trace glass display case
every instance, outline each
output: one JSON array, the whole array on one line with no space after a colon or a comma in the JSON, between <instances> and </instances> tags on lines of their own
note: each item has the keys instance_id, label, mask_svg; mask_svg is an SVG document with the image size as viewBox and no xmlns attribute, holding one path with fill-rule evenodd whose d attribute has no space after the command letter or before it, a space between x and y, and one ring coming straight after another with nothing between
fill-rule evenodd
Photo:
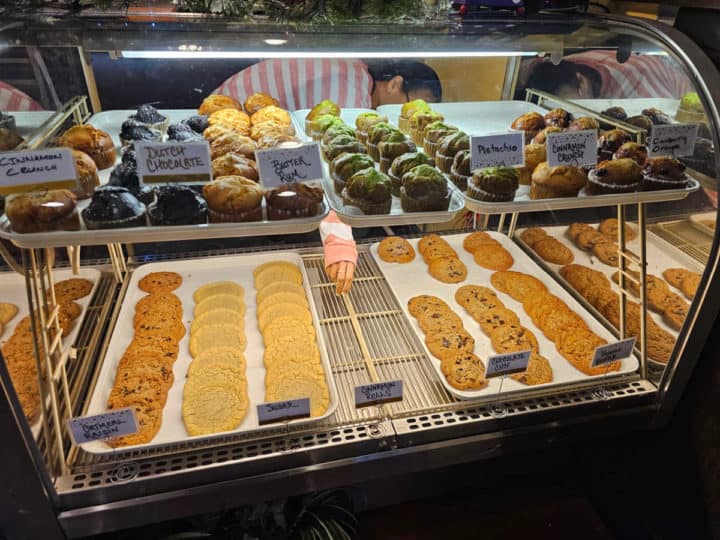
<instances>
[{"instance_id":1,"label":"glass display case","mask_svg":"<svg viewBox=\"0 0 720 540\"><path fill-rule=\"evenodd\" d=\"M157 21L110 17L18 18L0 29L0 51L32 51L61 107L37 94L47 112L14 111L6 100L0 127L20 136L0 154L5 211L0 220L0 250L9 271L0 273L5 437L21 471L33 471L22 490L37 513L52 517L43 534L74 537L138 525L158 514L167 519L275 496L433 468L579 437L664 424L681 394L716 317L717 219L719 72L684 35L662 25L608 16L574 15L429 24L284 25L169 16ZM325 266L329 215L353 227L358 253L351 290L340 296ZM69 147L77 178L9 174L10 167L62 157ZM308 408L290 415L267 403Z\"/></svg>"}]
</instances>

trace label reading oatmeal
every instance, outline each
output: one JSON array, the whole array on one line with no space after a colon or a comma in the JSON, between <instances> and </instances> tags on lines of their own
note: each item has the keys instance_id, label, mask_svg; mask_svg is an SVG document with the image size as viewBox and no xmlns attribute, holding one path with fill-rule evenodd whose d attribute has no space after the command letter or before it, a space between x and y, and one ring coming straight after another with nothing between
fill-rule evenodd
<instances>
[{"instance_id":1,"label":"label reading oatmeal","mask_svg":"<svg viewBox=\"0 0 720 540\"><path fill-rule=\"evenodd\" d=\"M274 422L285 421L310 417L310 398L300 398L298 399L265 403L257 405L257 411L259 424L262 425Z\"/></svg>"},{"instance_id":2,"label":"label reading oatmeal","mask_svg":"<svg viewBox=\"0 0 720 540\"><path fill-rule=\"evenodd\" d=\"M68 425L73 441L77 445L93 441L128 435L136 433L138 429L134 411L132 408L124 408L96 415L90 416L72 418L68 420Z\"/></svg>"},{"instance_id":3,"label":"label reading oatmeal","mask_svg":"<svg viewBox=\"0 0 720 540\"><path fill-rule=\"evenodd\" d=\"M591 367L595 367L609 364L628 357L631 355L635 345L636 340L635 336L621 341L602 346L597 347L592 360Z\"/></svg>"},{"instance_id":4,"label":"label reading oatmeal","mask_svg":"<svg viewBox=\"0 0 720 540\"><path fill-rule=\"evenodd\" d=\"M597 164L598 153L597 148L597 131L593 129L570 132L548 133L546 144L548 165L552 167L564 165L578 167L589 166L593 166Z\"/></svg>"},{"instance_id":5,"label":"label reading oatmeal","mask_svg":"<svg viewBox=\"0 0 720 540\"><path fill-rule=\"evenodd\" d=\"M531 354L530 350L499 355L495 355L488 358L485 376L487 379L500 376L504 376L526 372Z\"/></svg>"},{"instance_id":6,"label":"label reading oatmeal","mask_svg":"<svg viewBox=\"0 0 720 540\"><path fill-rule=\"evenodd\" d=\"M356 408L380 404L389 402L400 401L403 399L403 380L394 380L358 386L354 388L355 394L355 404Z\"/></svg>"}]
</instances>

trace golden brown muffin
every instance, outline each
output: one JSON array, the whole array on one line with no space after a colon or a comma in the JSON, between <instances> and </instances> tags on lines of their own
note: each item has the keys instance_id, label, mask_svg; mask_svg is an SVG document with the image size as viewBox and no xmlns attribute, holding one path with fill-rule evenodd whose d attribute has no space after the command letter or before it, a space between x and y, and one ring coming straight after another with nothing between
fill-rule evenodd
<instances>
[{"instance_id":1,"label":"golden brown muffin","mask_svg":"<svg viewBox=\"0 0 720 540\"><path fill-rule=\"evenodd\" d=\"M588 130L593 129L598 130L600 126L598 121L591 117L579 117L572 121L569 125L567 129L570 131Z\"/></svg>"},{"instance_id":2,"label":"golden brown muffin","mask_svg":"<svg viewBox=\"0 0 720 540\"><path fill-rule=\"evenodd\" d=\"M536 112L531 112L522 115L514 120L511 125L511 129L516 130L527 132L529 138L532 139L541 130L545 127L545 121L542 115Z\"/></svg>"},{"instance_id":3,"label":"golden brown muffin","mask_svg":"<svg viewBox=\"0 0 720 540\"><path fill-rule=\"evenodd\" d=\"M250 179L239 176L221 176L203 187L203 194L207 202L210 222L229 222L254 221L262 219L262 206L263 190L261 186Z\"/></svg>"},{"instance_id":4,"label":"golden brown muffin","mask_svg":"<svg viewBox=\"0 0 720 540\"><path fill-rule=\"evenodd\" d=\"M252 115L261 109L268 106L280 106L279 102L271 96L263 93L256 93L248 96L244 103L244 108L248 115Z\"/></svg>"},{"instance_id":5,"label":"golden brown muffin","mask_svg":"<svg viewBox=\"0 0 720 540\"><path fill-rule=\"evenodd\" d=\"M250 138L235 132L231 132L223 135L212 141L210 145L211 159L215 159L230 152L231 152L253 159L256 148L256 144Z\"/></svg>"},{"instance_id":6,"label":"golden brown muffin","mask_svg":"<svg viewBox=\"0 0 720 540\"><path fill-rule=\"evenodd\" d=\"M519 169L520 174L519 183L525 185L531 185L532 174L536 167L547 159L546 146L543 144L529 144L524 147L524 154L525 166Z\"/></svg>"},{"instance_id":7,"label":"golden brown muffin","mask_svg":"<svg viewBox=\"0 0 720 540\"><path fill-rule=\"evenodd\" d=\"M587 179L586 173L580 168L569 166L560 166L550 167L547 162L542 162L533 170L530 197L533 199L542 199L560 197L576 197L580 189L585 186Z\"/></svg>"},{"instance_id":8,"label":"golden brown muffin","mask_svg":"<svg viewBox=\"0 0 720 540\"><path fill-rule=\"evenodd\" d=\"M208 123L210 127L217 125L222 125L230 128L243 135L249 135L250 129L250 121L249 117L245 112L235 109L223 109L211 114L208 118Z\"/></svg>"},{"instance_id":9,"label":"golden brown muffin","mask_svg":"<svg viewBox=\"0 0 720 540\"><path fill-rule=\"evenodd\" d=\"M565 131L557 126L548 126L542 130L530 141L534 144L545 144L547 140L547 135L550 133L557 133Z\"/></svg>"},{"instance_id":10,"label":"golden brown muffin","mask_svg":"<svg viewBox=\"0 0 720 540\"><path fill-rule=\"evenodd\" d=\"M544 117L545 125L549 127L552 126L561 128L565 128L569 125L572 120L572 114L565 110L561 108L557 108L548 112Z\"/></svg>"},{"instance_id":11,"label":"golden brown muffin","mask_svg":"<svg viewBox=\"0 0 720 540\"><path fill-rule=\"evenodd\" d=\"M643 178L643 168L632 159L628 158L622 158L615 160L608 160L600 162L588 175L587 193L590 195L626 193L637 191Z\"/></svg>"},{"instance_id":12,"label":"golden brown muffin","mask_svg":"<svg viewBox=\"0 0 720 540\"><path fill-rule=\"evenodd\" d=\"M104 169L110 167L115 163L116 157L115 147L109 134L90 125L79 125L72 127L63 133L58 142L58 146L63 146L84 152L93 160L99 169Z\"/></svg>"},{"instance_id":13,"label":"golden brown muffin","mask_svg":"<svg viewBox=\"0 0 720 540\"><path fill-rule=\"evenodd\" d=\"M284 125L278 124L272 121L267 121L252 126L250 132L250 137L256 141L265 136L278 136L285 135L294 136L296 133L295 128L291 125Z\"/></svg>"},{"instance_id":14,"label":"golden brown muffin","mask_svg":"<svg viewBox=\"0 0 720 540\"><path fill-rule=\"evenodd\" d=\"M218 94L213 94L205 98L198 109L198 114L203 115L210 115L222 109L233 109L242 110L242 105L237 101L231 97Z\"/></svg>"},{"instance_id":15,"label":"golden brown muffin","mask_svg":"<svg viewBox=\"0 0 720 540\"><path fill-rule=\"evenodd\" d=\"M88 155L81 151L77 150L72 150L73 155L75 162L75 166L78 184L78 186L72 190L79 199L89 198L99 184L99 180L97 167L95 163Z\"/></svg>"},{"instance_id":16,"label":"golden brown muffin","mask_svg":"<svg viewBox=\"0 0 720 540\"><path fill-rule=\"evenodd\" d=\"M260 124L266 122L273 122L282 126L287 126L292 124L290 114L282 108L275 106L269 106L261 109L253 114L250 119L252 125Z\"/></svg>"},{"instance_id":17,"label":"golden brown muffin","mask_svg":"<svg viewBox=\"0 0 720 540\"><path fill-rule=\"evenodd\" d=\"M79 217L76 209L77 197L70 190L61 189L10 195L6 200L5 212L14 231L20 233L29 233L53 230L76 230L80 228Z\"/></svg>"},{"instance_id":18,"label":"golden brown muffin","mask_svg":"<svg viewBox=\"0 0 720 540\"><path fill-rule=\"evenodd\" d=\"M255 161L241 155L230 152L213 160L212 165L212 170L213 178L225 176L241 176L252 180L256 182L259 180L257 165Z\"/></svg>"},{"instance_id":19,"label":"golden brown muffin","mask_svg":"<svg viewBox=\"0 0 720 540\"><path fill-rule=\"evenodd\" d=\"M642 167L646 163L648 156L648 151L646 146L636 142L627 142L618 148L613 155L613 159L617 159L628 158L632 159Z\"/></svg>"}]
</instances>

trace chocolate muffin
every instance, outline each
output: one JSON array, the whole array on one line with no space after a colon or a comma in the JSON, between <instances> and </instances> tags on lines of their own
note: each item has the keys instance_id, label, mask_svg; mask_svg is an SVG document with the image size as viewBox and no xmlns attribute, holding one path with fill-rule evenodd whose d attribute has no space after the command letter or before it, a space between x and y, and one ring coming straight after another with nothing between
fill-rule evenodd
<instances>
[{"instance_id":1,"label":"chocolate muffin","mask_svg":"<svg viewBox=\"0 0 720 540\"><path fill-rule=\"evenodd\" d=\"M356 153L363 153L366 151L365 146L360 143L355 137L355 135L341 134L331 140L329 144L323 148L323 155L326 161L330 162L338 156L345 152Z\"/></svg>"},{"instance_id":2,"label":"chocolate muffin","mask_svg":"<svg viewBox=\"0 0 720 540\"><path fill-rule=\"evenodd\" d=\"M548 127L552 126L554 127L558 127L562 129L567 128L573 119L573 115L567 111L561 108L557 108L550 111L544 116L545 126Z\"/></svg>"},{"instance_id":3,"label":"chocolate muffin","mask_svg":"<svg viewBox=\"0 0 720 540\"><path fill-rule=\"evenodd\" d=\"M615 151L613 155L613 159L617 159L628 158L632 159L642 167L644 166L648 156L648 151L646 146L636 142L626 142Z\"/></svg>"},{"instance_id":4,"label":"chocolate muffin","mask_svg":"<svg viewBox=\"0 0 720 540\"><path fill-rule=\"evenodd\" d=\"M126 188L115 186L104 186L96 189L89 204L82 212L82 217L87 228L92 230L99 229L107 229L146 226L146 207Z\"/></svg>"},{"instance_id":5,"label":"chocolate muffin","mask_svg":"<svg viewBox=\"0 0 720 540\"><path fill-rule=\"evenodd\" d=\"M600 163L592 170L588 174L588 178L586 190L589 195L630 193L637 191L642 180L642 168L633 160L629 158L623 158L621 159L604 161Z\"/></svg>"},{"instance_id":6,"label":"chocolate muffin","mask_svg":"<svg viewBox=\"0 0 720 540\"><path fill-rule=\"evenodd\" d=\"M209 126L208 117L204 115L193 115L186 119L181 122L189 126L192 130L201 135Z\"/></svg>"},{"instance_id":7,"label":"chocolate muffin","mask_svg":"<svg viewBox=\"0 0 720 540\"><path fill-rule=\"evenodd\" d=\"M655 157L648 158L643 169L643 178L641 184L641 191L648 191L670 189L682 189L686 187L688 179L685 173L685 165L678 160L668 157Z\"/></svg>"},{"instance_id":8,"label":"chocolate muffin","mask_svg":"<svg viewBox=\"0 0 720 540\"><path fill-rule=\"evenodd\" d=\"M148 104L144 104L139 107L134 115L128 117L151 127L163 131L167 128L167 118L163 115L154 107Z\"/></svg>"},{"instance_id":9,"label":"chocolate muffin","mask_svg":"<svg viewBox=\"0 0 720 540\"><path fill-rule=\"evenodd\" d=\"M505 202L512 201L519 186L519 173L517 169L509 167L494 167L475 170L467 188L467 196L477 200L491 202Z\"/></svg>"},{"instance_id":10,"label":"chocolate muffin","mask_svg":"<svg viewBox=\"0 0 720 540\"><path fill-rule=\"evenodd\" d=\"M425 154L417 152L413 152L404 154L398 157L392 162L388 175L391 181L391 188L392 194L399 197L402 184L402 178L407 172L420 165L433 165L432 160Z\"/></svg>"},{"instance_id":11,"label":"chocolate muffin","mask_svg":"<svg viewBox=\"0 0 720 540\"><path fill-rule=\"evenodd\" d=\"M167 129L168 136L168 140L180 142L196 142L205 141L202 135L193 130L188 124L183 122L169 125Z\"/></svg>"},{"instance_id":12,"label":"chocolate muffin","mask_svg":"<svg viewBox=\"0 0 720 540\"><path fill-rule=\"evenodd\" d=\"M636 115L626 119L626 122L632 125L634 125L648 132L652 129L653 124L650 118L646 116L642 115Z\"/></svg>"},{"instance_id":13,"label":"chocolate muffin","mask_svg":"<svg viewBox=\"0 0 720 540\"><path fill-rule=\"evenodd\" d=\"M461 130L447 136L442 140L435 157L436 166L443 172L449 174L456 154L463 150L469 150L469 136Z\"/></svg>"},{"instance_id":14,"label":"chocolate muffin","mask_svg":"<svg viewBox=\"0 0 720 540\"><path fill-rule=\"evenodd\" d=\"M632 141L632 136L624 130L618 129L611 129L613 130L604 131L598 139L598 152L601 161L611 159L614 152L620 148L624 144Z\"/></svg>"},{"instance_id":15,"label":"chocolate muffin","mask_svg":"<svg viewBox=\"0 0 720 540\"><path fill-rule=\"evenodd\" d=\"M468 183L471 177L471 150L462 150L454 158L449 177L455 185L464 193L467 189Z\"/></svg>"},{"instance_id":16,"label":"chocolate muffin","mask_svg":"<svg viewBox=\"0 0 720 540\"><path fill-rule=\"evenodd\" d=\"M390 212L392 204L392 185L389 177L373 168L369 168L364 170L359 171L348 179L346 187L342 193L343 202L345 205L357 207L366 214L386 214Z\"/></svg>"},{"instance_id":17,"label":"chocolate muffin","mask_svg":"<svg viewBox=\"0 0 720 540\"><path fill-rule=\"evenodd\" d=\"M442 211L448 209L451 195L447 185L447 181L444 175L431 165L420 165L403 174L402 181L402 186L400 191L401 205L404 211L409 212L434 211Z\"/></svg>"},{"instance_id":18,"label":"chocolate muffin","mask_svg":"<svg viewBox=\"0 0 720 540\"><path fill-rule=\"evenodd\" d=\"M157 199L147 207L149 217L152 225L161 225L165 226L203 224L207 222L208 212L206 201L192 188L181 185L166 185L155 189Z\"/></svg>"},{"instance_id":19,"label":"chocolate muffin","mask_svg":"<svg viewBox=\"0 0 720 540\"><path fill-rule=\"evenodd\" d=\"M323 192L322 188L314 187L304 183L292 183L267 191L264 195L266 203L267 212L269 220L280 220L310 217L318 215L322 211L323 196Z\"/></svg>"},{"instance_id":20,"label":"chocolate muffin","mask_svg":"<svg viewBox=\"0 0 720 540\"><path fill-rule=\"evenodd\" d=\"M393 160L401 155L406 153L415 152L417 148L414 142L401 132L395 132L390 134L378 143L378 150L380 157L380 170L384 173L388 173Z\"/></svg>"},{"instance_id":21,"label":"chocolate muffin","mask_svg":"<svg viewBox=\"0 0 720 540\"><path fill-rule=\"evenodd\" d=\"M618 120L622 121L626 120L628 116L624 108L620 107L611 107L601 112L602 115Z\"/></svg>"},{"instance_id":22,"label":"chocolate muffin","mask_svg":"<svg viewBox=\"0 0 720 540\"><path fill-rule=\"evenodd\" d=\"M129 144L130 142L137 141L160 142L162 139L162 132L132 118L129 118L123 122L121 127L120 138L123 145Z\"/></svg>"},{"instance_id":23,"label":"chocolate muffin","mask_svg":"<svg viewBox=\"0 0 720 540\"><path fill-rule=\"evenodd\" d=\"M371 157L366 154L356 153L344 153L334 159L330 164L329 168L332 179L335 192L340 195L345 187L347 181L352 175L361 170L374 167L374 162Z\"/></svg>"},{"instance_id":24,"label":"chocolate muffin","mask_svg":"<svg viewBox=\"0 0 720 540\"><path fill-rule=\"evenodd\" d=\"M116 166L111 173L108 183L108 185L126 188L136 197L142 202L147 205L153 201L155 196L153 190L142 183L137 172L135 161L129 160Z\"/></svg>"},{"instance_id":25,"label":"chocolate muffin","mask_svg":"<svg viewBox=\"0 0 720 540\"><path fill-rule=\"evenodd\" d=\"M654 108L649 108L641 111L641 114L649 118L653 125L665 125L671 123L669 116L664 112L658 109Z\"/></svg>"}]
</instances>

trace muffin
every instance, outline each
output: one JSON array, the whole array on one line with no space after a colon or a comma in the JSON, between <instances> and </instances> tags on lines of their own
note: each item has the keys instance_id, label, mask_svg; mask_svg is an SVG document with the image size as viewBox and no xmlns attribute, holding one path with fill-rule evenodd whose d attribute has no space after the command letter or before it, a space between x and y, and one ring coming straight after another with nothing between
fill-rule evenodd
<instances>
[{"instance_id":1,"label":"muffin","mask_svg":"<svg viewBox=\"0 0 720 540\"><path fill-rule=\"evenodd\" d=\"M250 179L256 182L260 181L256 162L242 155L230 152L217 158L212 161L212 172L213 178L224 176L239 176Z\"/></svg>"},{"instance_id":2,"label":"muffin","mask_svg":"<svg viewBox=\"0 0 720 540\"><path fill-rule=\"evenodd\" d=\"M423 151L434 160L439 144L443 138L458 131L458 127L451 126L440 121L430 123L426 126L423 136Z\"/></svg>"},{"instance_id":3,"label":"muffin","mask_svg":"<svg viewBox=\"0 0 720 540\"><path fill-rule=\"evenodd\" d=\"M524 154L524 166L518 169L519 171L519 183L522 185L531 185L532 174L536 167L541 163L547 160L546 144L534 144L525 145L523 150Z\"/></svg>"},{"instance_id":4,"label":"muffin","mask_svg":"<svg viewBox=\"0 0 720 540\"><path fill-rule=\"evenodd\" d=\"M624 144L632 141L632 136L624 130L618 129L611 129L613 130L604 131L598 139L598 150L600 161L611 159L613 154Z\"/></svg>"},{"instance_id":5,"label":"muffin","mask_svg":"<svg viewBox=\"0 0 720 540\"><path fill-rule=\"evenodd\" d=\"M168 226L202 224L206 223L208 214L207 204L197 192L189 187L176 184L172 184L156 188L156 200L146 208L152 225Z\"/></svg>"},{"instance_id":6,"label":"muffin","mask_svg":"<svg viewBox=\"0 0 720 540\"><path fill-rule=\"evenodd\" d=\"M613 159L631 158L640 166L644 166L648 156L648 151L646 146L636 142L626 142L615 151L613 155Z\"/></svg>"},{"instance_id":7,"label":"muffin","mask_svg":"<svg viewBox=\"0 0 720 540\"><path fill-rule=\"evenodd\" d=\"M14 232L21 233L31 233L58 230L78 230L80 226L78 213L76 208L77 198L71 191L64 189L49 190L9 195L6 200L5 213Z\"/></svg>"},{"instance_id":8,"label":"muffin","mask_svg":"<svg viewBox=\"0 0 720 540\"><path fill-rule=\"evenodd\" d=\"M592 129L599 130L600 126L598 121L591 117L580 117L573 120L568 126L568 131L573 131L590 130Z\"/></svg>"},{"instance_id":9,"label":"muffin","mask_svg":"<svg viewBox=\"0 0 720 540\"><path fill-rule=\"evenodd\" d=\"M643 178L641 182L641 191L649 191L669 189L682 189L686 187L688 179L685 173L685 165L678 160L668 157L653 157L647 159L643 169Z\"/></svg>"},{"instance_id":10,"label":"muffin","mask_svg":"<svg viewBox=\"0 0 720 540\"><path fill-rule=\"evenodd\" d=\"M304 183L293 183L280 186L274 189L268 190L264 195L266 203L267 212L269 220L279 220L310 217L318 215L321 212L323 200L323 190L319 187L314 187Z\"/></svg>"},{"instance_id":11,"label":"muffin","mask_svg":"<svg viewBox=\"0 0 720 540\"><path fill-rule=\"evenodd\" d=\"M341 134L331 140L330 143L322 148L323 157L324 157L326 161L330 162L338 156L345 152L354 153L365 153L365 146L360 143L355 137L355 135Z\"/></svg>"},{"instance_id":12,"label":"muffin","mask_svg":"<svg viewBox=\"0 0 720 540\"><path fill-rule=\"evenodd\" d=\"M348 179L346 186L342 193L343 203L348 206L353 206L358 208L366 214L386 214L390 212L392 204L391 182L388 176L380 172L373 168L369 168L357 172Z\"/></svg>"},{"instance_id":13,"label":"muffin","mask_svg":"<svg viewBox=\"0 0 720 540\"><path fill-rule=\"evenodd\" d=\"M347 181L351 176L357 172L374 166L374 161L367 154L359 153L344 153L335 158L329 165L330 174L332 179L335 192L340 195L345 187Z\"/></svg>"},{"instance_id":14,"label":"muffin","mask_svg":"<svg viewBox=\"0 0 720 540\"><path fill-rule=\"evenodd\" d=\"M163 137L162 132L132 118L129 118L122 123L119 136L122 144L127 145L133 142L139 141L154 142L161 142Z\"/></svg>"},{"instance_id":15,"label":"muffin","mask_svg":"<svg viewBox=\"0 0 720 540\"><path fill-rule=\"evenodd\" d=\"M622 121L626 120L628 116L624 108L620 107L611 107L601 112L602 115L618 120Z\"/></svg>"},{"instance_id":16,"label":"muffin","mask_svg":"<svg viewBox=\"0 0 720 540\"><path fill-rule=\"evenodd\" d=\"M296 132L294 127L291 125L281 125L271 121L268 121L253 125L250 129L250 138L257 141L264 137L271 136L289 136L294 137Z\"/></svg>"},{"instance_id":17,"label":"muffin","mask_svg":"<svg viewBox=\"0 0 720 540\"><path fill-rule=\"evenodd\" d=\"M407 102L402 105L398 121L398 126L400 130L408 134L410 130L410 118L417 112L430 112L431 110L430 106L422 99L417 99L412 101Z\"/></svg>"},{"instance_id":18,"label":"muffin","mask_svg":"<svg viewBox=\"0 0 720 540\"><path fill-rule=\"evenodd\" d=\"M441 114L434 111L428 111L424 112L420 111L413 114L409 121L410 136L413 142L419 145L423 144L424 138L424 133L426 126L434 122L440 121L444 121L444 116Z\"/></svg>"},{"instance_id":19,"label":"muffin","mask_svg":"<svg viewBox=\"0 0 720 540\"><path fill-rule=\"evenodd\" d=\"M344 125L345 123L340 117L331 115L323 115L309 121L306 120L306 133L314 140L320 140L327 129L335 125Z\"/></svg>"},{"instance_id":20,"label":"muffin","mask_svg":"<svg viewBox=\"0 0 720 540\"><path fill-rule=\"evenodd\" d=\"M650 118L646 116L642 115L636 115L626 119L626 122L637 127L641 128L649 133L652 128L653 124Z\"/></svg>"},{"instance_id":21,"label":"muffin","mask_svg":"<svg viewBox=\"0 0 720 540\"><path fill-rule=\"evenodd\" d=\"M454 158L449 176L453 183L464 193L467 189L468 183L471 177L471 150L462 150Z\"/></svg>"},{"instance_id":22,"label":"muffin","mask_svg":"<svg viewBox=\"0 0 720 540\"><path fill-rule=\"evenodd\" d=\"M115 167L111 173L108 183L108 185L126 188L137 198L146 205L151 203L154 199L154 193L152 189L142 183L138 174L135 160L129 160L123 162Z\"/></svg>"},{"instance_id":23,"label":"muffin","mask_svg":"<svg viewBox=\"0 0 720 540\"><path fill-rule=\"evenodd\" d=\"M305 117L305 133L315 139L321 135L317 121L323 116L339 117L342 109L336 104L330 100L323 100L312 108Z\"/></svg>"},{"instance_id":24,"label":"muffin","mask_svg":"<svg viewBox=\"0 0 720 540\"><path fill-rule=\"evenodd\" d=\"M368 130L367 139L365 145L367 149L367 153L376 161L380 160L379 151L377 145L384 137L393 132L397 132L398 130L386 122L380 122L375 124Z\"/></svg>"},{"instance_id":25,"label":"muffin","mask_svg":"<svg viewBox=\"0 0 720 540\"><path fill-rule=\"evenodd\" d=\"M402 184L402 178L407 172L420 165L433 165L432 160L425 154L417 152L413 152L404 154L398 157L392 162L388 175L391 181L391 190L392 194L399 197Z\"/></svg>"},{"instance_id":26,"label":"muffin","mask_svg":"<svg viewBox=\"0 0 720 540\"><path fill-rule=\"evenodd\" d=\"M237 101L231 97L218 94L213 94L205 98L198 109L198 114L208 116L222 109L233 109L242 110L242 105Z\"/></svg>"},{"instance_id":27,"label":"muffin","mask_svg":"<svg viewBox=\"0 0 720 540\"><path fill-rule=\"evenodd\" d=\"M0 109L0 151L7 151L12 150L25 140L18 134L17 130L15 117L12 115L4 113Z\"/></svg>"},{"instance_id":28,"label":"muffin","mask_svg":"<svg viewBox=\"0 0 720 540\"><path fill-rule=\"evenodd\" d=\"M200 142L205 140L202 135L193 130L187 123L183 122L168 125L167 132L169 141L186 142Z\"/></svg>"},{"instance_id":29,"label":"muffin","mask_svg":"<svg viewBox=\"0 0 720 540\"><path fill-rule=\"evenodd\" d=\"M272 105L263 108L254 113L250 118L250 123L253 125L260 124L266 122L272 122L284 126L292 125L292 121L289 113L285 110L277 106Z\"/></svg>"},{"instance_id":30,"label":"muffin","mask_svg":"<svg viewBox=\"0 0 720 540\"><path fill-rule=\"evenodd\" d=\"M243 105L245 111L248 115L252 115L261 109L268 106L278 106L281 104L273 97L263 93L255 93L247 97Z\"/></svg>"},{"instance_id":31,"label":"muffin","mask_svg":"<svg viewBox=\"0 0 720 540\"><path fill-rule=\"evenodd\" d=\"M584 187L587 181L587 175L581 168L565 165L550 167L546 161L538 165L533 172L532 177L530 195L530 199L542 199L564 197L572 197L577 196L578 192Z\"/></svg>"},{"instance_id":32,"label":"muffin","mask_svg":"<svg viewBox=\"0 0 720 540\"><path fill-rule=\"evenodd\" d=\"M517 169L509 167L492 167L488 168L475 170L469 183L467 189L467 196L476 200L491 202L507 202L513 200L519 185L519 174Z\"/></svg>"},{"instance_id":33,"label":"muffin","mask_svg":"<svg viewBox=\"0 0 720 540\"><path fill-rule=\"evenodd\" d=\"M334 124L329 127L323 134L321 138L321 146L326 146L336 137L341 134L350 136L354 139L356 139L355 130L350 126L344 123L340 124Z\"/></svg>"},{"instance_id":34,"label":"muffin","mask_svg":"<svg viewBox=\"0 0 720 540\"><path fill-rule=\"evenodd\" d=\"M404 211L409 212L434 211L442 211L448 209L451 195L444 175L431 165L420 165L403 174L402 181L402 186L400 191L401 205Z\"/></svg>"},{"instance_id":35,"label":"muffin","mask_svg":"<svg viewBox=\"0 0 720 540\"><path fill-rule=\"evenodd\" d=\"M58 146L63 146L72 148L84 152L92 159L100 170L108 168L113 165L116 159L116 153L114 145L109 134L90 125L78 125L72 127L63 133L58 142Z\"/></svg>"},{"instance_id":36,"label":"muffin","mask_svg":"<svg viewBox=\"0 0 720 540\"><path fill-rule=\"evenodd\" d=\"M355 124L356 128L355 133L358 139L361 143L365 144L367 140L367 134L370 127L380 122L388 122L387 116L382 116L375 112L363 112L356 117Z\"/></svg>"},{"instance_id":37,"label":"muffin","mask_svg":"<svg viewBox=\"0 0 720 540\"><path fill-rule=\"evenodd\" d=\"M629 158L622 158L622 159L603 161L588 173L586 192L590 195L630 193L637 191L642 180L643 174L642 168L633 160Z\"/></svg>"},{"instance_id":38,"label":"muffin","mask_svg":"<svg viewBox=\"0 0 720 540\"><path fill-rule=\"evenodd\" d=\"M163 133L167 130L169 122L168 118L161 114L156 108L149 104L144 104L139 107L134 115L128 117L144 124Z\"/></svg>"},{"instance_id":39,"label":"muffin","mask_svg":"<svg viewBox=\"0 0 720 540\"><path fill-rule=\"evenodd\" d=\"M435 159L436 166L444 173L450 173L455 155L461 151L469 149L469 136L460 130L445 137L441 142L436 154Z\"/></svg>"},{"instance_id":40,"label":"muffin","mask_svg":"<svg viewBox=\"0 0 720 540\"><path fill-rule=\"evenodd\" d=\"M210 144L217 139L225 135L229 134L233 134L237 133L230 127L223 125L217 124L207 128L203 132L203 138L209 142Z\"/></svg>"},{"instance_id":41,"label":"muffin","mask_svg":"<svg viewBox=\"0 0 720 540\"><path fill-rule=\"evenodd\" d=\"M208 123L210 127L217 125L225 126L242 135L249 136L250 132L250 117L243 111L235 109L222 109L211 114L208 118Z\"/></svg>"},{"instance_id":42,"label":"muffin","mask_svg":"<svg viewBox=\"0 0 720 540\"><path fill-rule=\"evenodd\" d=\"M256 143L247 137L234 132L230 132L217 138L210 143L210 152L212 160L231 152L248 158L253 160L256 147Z\"/></svg>"},{"instance_id":43,"label":"muffin","mask_svg":"<svg viewBox=\"0 0 720 540\"><path fill-rule=\"evenodd\" d=\"M88 206L82 210L82 217L87 228L92 230L99 229L107 229L146 226L146 207L126 188L108 185L96 189Z\"/></svg>"},{"instance_id":44,"label":"muffin","mask_svg":"<svg viewBox=\"0 0 720 540\"><path fill-rule=\"evenodd\" d=\"M377 144L380 161L380 171L387 174L394 159L406 153L416 152L417 148L414 142L408 139L406 135L399 131L390 134Z\"/></svg>"},{"instance_id":45,"label":"muffin","mask_svg":"<svg viewBox=\"0 0 720 540\"><path fill-rule=\"evenodd\" d=\"M531 144L540 144L544 145L547 141L547 135L550 133L559 133L565 131L561 128L556 126L548 126L540 131L531 141Z\"/></svg>"},{"instance_id":46,"label":"muffin","mask_svg":"<svg viewBox=\"0 0 720 540\"><path fill-rule=\"evenodd\" d=\"M198 134L202 135L205 130L209 127L208 117L204 115L193 115L182 121L181 123L185 124Z\"/></svg>"},{"instance_id":47,"label":"muffin","mask_svg":"<svg viewBox=\"0 0 720 540\"><path fill-rule=\"evenodd\" d=\"M568 127L570 123L573 119L573 115L567 111L561 108L557 108L552 110L545 114L544 119L546 127L557 127L563 129Z\"/></svg>"},{"instance_id":48,"label":"muffin","mask_svg":"<svg viewBox=\"0 0 720 540\"><path fill-rule=\"evenodd\" d=\"M525 139L526 143L536 136L539 131L545 128L545 120L543 116L536 112L531 112L524 114L514 120L511 125L511 129L525 132Z\"/></svg>"},{"instance_id":49,"label":"muffin","mask_svg":"<svg viewBox=\"0 0 720 540\"><path fill-rule=\"evenodd\" d=\"M213 223L228 222L245 222L262 220L262 208L263 190L261 186L252 180L238 176L222 176L203 186L203 196L207 202L209 221Z\"/></svg>"},{"instance_id":50,"label":"muffin","mask_svg":"<svg viewBox=\"0 0 720 540\"><path fill-rule=\"evenodd\" d=\"M685 94L682 98L675 117L676 121L682 123L703 123L707 122L707 118L704 109L698 94L694 92L690 92Z\"/></svg>"},{"instance_id":51,"label":"muffin","mask_svg":"<svg viewBox=\"0 0 720 540\"><path fill-rule=\"evenodd\" d=\"M648 117L651 121L653 125L665 125L671 123L669 116L664 112L658 109L654 108L649 108L641 111L641 115Z\"/></svg>"},{"instance_id":52,"label":"muffin","mask_svg":"<svg viewBox=\"0 0 720 540\"><path fill-rule=\"evenodd\" d=\"M75 161L75 167L78 184L72 191L79 199L85 199L90 197L99 183L98 171L94 161L86 153L76 150L71 150Z\"/></svg>"}]
</instances>

